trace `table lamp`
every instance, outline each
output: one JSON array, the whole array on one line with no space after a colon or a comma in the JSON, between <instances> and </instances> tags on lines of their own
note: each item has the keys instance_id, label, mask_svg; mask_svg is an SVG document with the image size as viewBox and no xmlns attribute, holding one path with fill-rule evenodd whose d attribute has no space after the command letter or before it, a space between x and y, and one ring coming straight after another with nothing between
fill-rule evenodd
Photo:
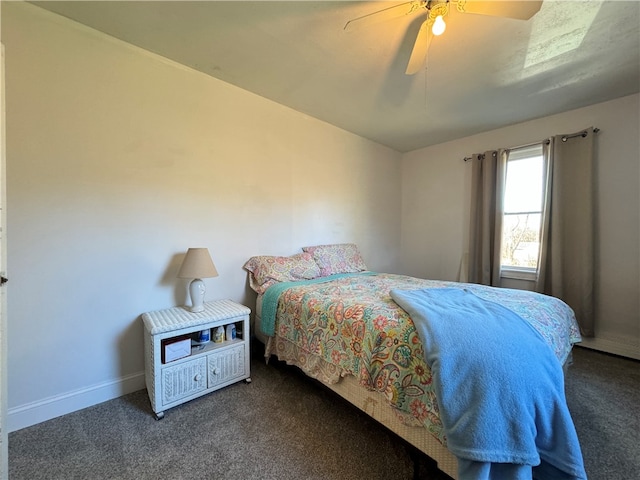
<instances>
[{"instance_id":1,"label":"table lamp","mask_svg":"<svg viewBox=\"0 0 640 480\"><path fill-rule=\"evenodd\" d=\"M189 291L192 305L190 309L193 312L200 312L204 310L205 285L202 278L209 278L218 276L218 273L207 248L189 248L187 252L177 276L180 278L193 279L189 286Z\"/></svg>"}]
</instances>

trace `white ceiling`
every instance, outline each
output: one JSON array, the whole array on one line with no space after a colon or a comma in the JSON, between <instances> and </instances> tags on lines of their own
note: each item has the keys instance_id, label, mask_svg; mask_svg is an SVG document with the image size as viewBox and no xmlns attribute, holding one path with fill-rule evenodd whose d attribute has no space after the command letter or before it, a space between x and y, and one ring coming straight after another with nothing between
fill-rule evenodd
<instances>
[{"instance_id":1,"label":"white ceiling","mask_svg":"<svg viewBox=\"0 0 640 480\"><path fill-rule=\"evenodd\" d=\"M404 73L417 31L424 18L418 13L346 32L343 27L347 21L400 2L272 1L147 1L49 1L32 3L279 103L395 149L404 152L512 124L639 92L640 88L640 1L571 1L545 0L539 12L528 21L460 13L451 7L445 33L431 42L426 69L410 77Z\"/></svg>"}]
</instances>

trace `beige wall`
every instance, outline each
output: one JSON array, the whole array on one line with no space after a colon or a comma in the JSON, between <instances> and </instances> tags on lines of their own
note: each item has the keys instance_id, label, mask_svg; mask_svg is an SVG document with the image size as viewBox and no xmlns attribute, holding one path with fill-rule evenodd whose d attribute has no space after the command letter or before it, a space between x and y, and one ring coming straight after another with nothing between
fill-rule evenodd
<instances>
[{"instance_id":1,"label":"beige wall","mask_svg":"<svg viewBox=\"0 0 640 480\"><path fill-rule=\"evenodd\" d=\"M597 214L596 339L585 340L584 344L615 353L640 358L640 153L638 135L639 130L640 96L636 94L615 100L411 152L403 156L402 187L403 194L402 217L401 262L403 272L420 277L457 280L461 261L467 248L469 211L470 164L463 161L464 157L493 148L517 146L541 140L555 134L570 133L592 126L600 128L596 141Z\"/></svg>"},{"instance_id":2,"label":"beige wall","mask_svg":"<svg viewBox=\"0 0 640 480\"><path fill-rule=\"evenodd\" d=\"M185 303L185 283L175 278L182 255L188 247L209 247L220 276L207 281L207 299L228 298L251 305L255 297L247 287L243 263L254 254L293 254L305 245L339 242L357 242L371 270L396 270L400 233L400 154L389 149L113 39L28 4L2 2L2 41L6 44L8 244L9 411L9 429L15 429L143 387L142 323L140 313Z\"/></svg>"}]
</instances>

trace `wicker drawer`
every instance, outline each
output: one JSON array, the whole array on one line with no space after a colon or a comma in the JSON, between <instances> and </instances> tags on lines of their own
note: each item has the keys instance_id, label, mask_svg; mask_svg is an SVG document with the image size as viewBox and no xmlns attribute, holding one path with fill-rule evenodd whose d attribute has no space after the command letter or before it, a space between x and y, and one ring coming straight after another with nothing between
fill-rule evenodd
<instances>
[{"instance_id":1,"label":"wicker drawer","mask_svg":"<svg viewBox=\"0 0 640 480\"><path fill-rule=\"evenodd\" d=\"M233 347L220 352L210 354L207 358L208 366L208 387L211 388L230 381L236 378L242 378L245 374L245 342Z\"/></svg>"},{"instance_id":2,"label":"wicker drawer","mask_svg":"<svg viewBox=\"0 0 640 480\"><path fill-rule=\"evenodd\" d=\"M206 358L198 358L191 361L170 367L166 367L162 369L162 404L166 405L199 392L207 389L206 366Z\"/></svg>"}]
</instances>

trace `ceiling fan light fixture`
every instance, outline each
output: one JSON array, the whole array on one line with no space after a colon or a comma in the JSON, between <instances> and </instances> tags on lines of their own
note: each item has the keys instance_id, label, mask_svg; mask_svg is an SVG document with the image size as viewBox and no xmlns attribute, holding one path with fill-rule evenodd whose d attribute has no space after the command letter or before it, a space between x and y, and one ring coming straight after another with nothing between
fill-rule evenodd
<instances>
[{"instance_id":1,"label":"ceiling fan light fixture","mask_svg":"<svg viewBox=\"0 0 640 480\"><path fill-rule=\"evenodd\" d=\"M442 15L438 15L435 20L432 27L432 33L437 36L443 34L446 29L446 24L444 20Z\"/></svg>"},{"instance_id":2,"label":"ceiling fan light fixture","mask_svg":"<svg viewBox=\"0 0 640 480\"><path fill-rule=\"evenodd\" d=\"M443 34L446 28L446 24L443 18L449 13L449 0L445 0L437 3L435 2L429 2L427 6L429 13L429 21L431 24L431 30L434 36L438 36Z\"/></svg>"}]
</instances>

